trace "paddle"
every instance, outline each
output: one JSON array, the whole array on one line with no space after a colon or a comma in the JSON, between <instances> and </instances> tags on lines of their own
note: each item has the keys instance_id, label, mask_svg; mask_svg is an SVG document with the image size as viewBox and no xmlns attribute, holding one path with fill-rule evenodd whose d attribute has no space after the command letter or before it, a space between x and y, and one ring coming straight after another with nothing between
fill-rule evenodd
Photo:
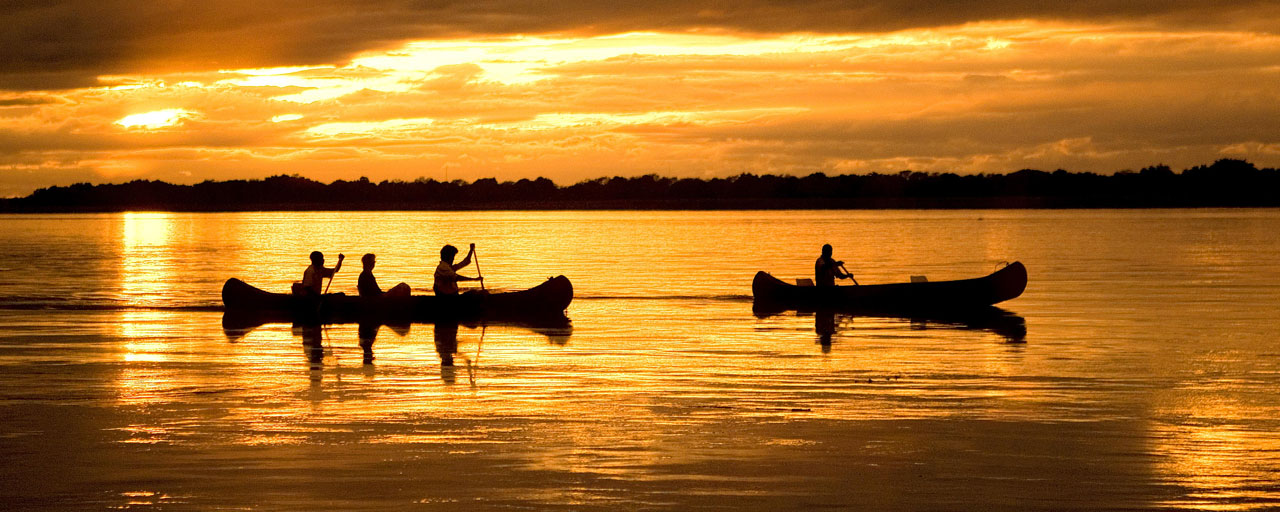
<instances>
[{"instance_id":1,"label":"paddle","mask_svg":"<svg viewBox=\"0 0 1280 512\"><path fill-rule=\"evenodd\" d=\"M323 310L325 303L324 297L328 292L328 290L336 276L336 272L340 269L342 262L344 258L344 254L340 253L338 257L338 262L335 266L334 271L334 275L330 276L329 280L326 284L321 296L316 298L316 314L318 318L323 318Z\"/></svg>"},{"instance_id":2,"label":"paddle","mask_svg":"<svg viewBox=\"0 0 1280 512\"><path fill-rule=\"evenodd\" d=\"M470 385L474 388L475 386L475 370L478 369L478 365L479 359L483 345L484 336L487 328L487 324L482 324L482 332L479 341L476 355L474 361L468 361L468 369Z\"/></svg>"},{"instance_id":3,"label":"paddle","mask_svg":"<svg viewBox=\"0 0 1280 512\"><path fill-rule=\"evenodd\" d=\"M473 261L475 262L477 273L477 277L479 278L482 291L485 290L485 286L483 278L478 260L478 255L475 251L473 243L471 249Z\"/></svg>"},{"instance_id":4,"label":"paddle","mask_svg":"<svg viewBox=\"0 0 1280 512\"><path fill-rule=\"evenodd\" d=\"M344 258L344 254L340 253L338 257L338 262L335 266L334 272L335 274L329 278L329 281L326 285L324 290L322 294L327 294L329 287L332 283L333 279L336 277L336 272L340 269L342 262Z\"/></svg>"},{"instance_id":5,"label":"paddle","mask_svg":"<svg viewBox=\"0 0 1280 512\"><path fill-rule=\"evenodd\" d=\"M847 277L853 281L855 285L859 285L859 284L853 276L853 274L846 269L843 264L842 262L840 265L840 269L846 273Z\"/></svg>"}]
</instances>

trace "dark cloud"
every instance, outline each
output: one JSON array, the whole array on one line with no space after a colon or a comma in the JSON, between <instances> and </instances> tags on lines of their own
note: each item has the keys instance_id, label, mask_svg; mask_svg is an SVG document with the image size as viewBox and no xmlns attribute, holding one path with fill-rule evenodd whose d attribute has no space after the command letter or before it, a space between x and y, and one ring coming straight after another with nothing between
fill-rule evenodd
<instances>
[{"instance_id":1,"label":"dark cloud","mask_svg":"<svg viewBox=\"0 0 1280 512\"><path fill-rule=\"evenodd\" d=\"M0 108L7 107L26 107L50 104L58 102L54 99L45 97L18 96L16 97L0 97Z\"/></svg>"},{"instance_id":2,"label":"dark cloud","mask_svg":"<svg viewBox=\"0 0 1280 512\"><path fill-rule=\"evenodd\" d=\"M390 48L408 39L559 33L597 34L642 30L720 30L736 32L874 32L992 20L1033 19L1136 22L1168 27L1226 27L1274 31L1280 11L1272 2L1245 1L1089 0L1074 2L1026 2L1010 0L897 0L874 2L820 1L761 1L663 0L640 2L474 0L458 1L371 0L355 3L338 0L173 0L150 2L131 0L74 0L70 1L10 0L0 4L0 89L20 90L53 89L92 85L102 75L335 63L342 63L360 51Z\"/></svg>"}]
</instances>

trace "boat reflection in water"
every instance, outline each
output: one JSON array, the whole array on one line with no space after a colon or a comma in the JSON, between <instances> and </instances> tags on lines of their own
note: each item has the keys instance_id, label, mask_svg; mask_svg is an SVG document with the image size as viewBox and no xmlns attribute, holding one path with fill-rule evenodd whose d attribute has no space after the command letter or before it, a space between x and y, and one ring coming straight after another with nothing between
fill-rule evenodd
<instances>
[{"instance_id":1,"label":"boat reflection in water","mask_svg":"<svg viewBox=\"0 0 1280 512\"><path fill-rule=\"evenodd\" d=\"M813 315L815 333L824 353L830 352L833 338L839 331L853 328L856 319L891 318L910 320L911 330L925 330L933 326L990 332L1002 336L1007 343L1025 343L1027 330L1024 318L1006 310L993 306L964 312L945 314L908 314L898 315L852 311L825 310L821 311L795 311L798 316ZM784 314L776 311L756 311L756 316L761 319Z\"/></svg>"},{"instance_id":2,"label":"boat reflection in water","mask_svg":"<svg viewBox=\"0 0 1280 512\"><path fill-rule=\"evenodd\" d=\"M546 337L548 343L561 346L566 345L572 333L572 325L567 316L562 316L530 321L438 322L433 324L432 332L434 345L441 362L441 369L451 369L455 364L455 357L458 353L458 332L461 325L473 330L480 329L479 343L483 344L483 336L489 327L512 327L529 331ZM301 340L307 359L314 369L321 369L326 353L326 338L331 347L334 341L333 336L328 331L328 324L291 324L290 334ZM375 359L373 348L383 327L387 327L400 338L406 338L411 332L411 324L405 323L393 324L377 322L358 323L357 342L362 351L363 365L372 365ZM239 343L251 332L266 323L244 323L239 316L223 316L223 332L230 343ZM452 380L445 376L446 381Z\"/></svg>"}]
</instances>

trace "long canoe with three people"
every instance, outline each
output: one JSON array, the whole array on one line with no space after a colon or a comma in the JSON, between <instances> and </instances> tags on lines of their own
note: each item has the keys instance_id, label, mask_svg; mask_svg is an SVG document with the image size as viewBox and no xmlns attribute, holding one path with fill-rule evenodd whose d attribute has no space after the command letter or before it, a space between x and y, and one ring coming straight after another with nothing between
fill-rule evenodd
<instances>
[{"instance_id":1,"label":"long canoe with three people","mask_svg":"<svg viewBox=\"0 0 1280 512\"><path fill-rule=\"evenodd\" d=\"M773 312L789 310L815 311L834 310L891 313L960 313L979 310L1020 296L1027 285L1027 271L1021 263L1016 261L986 276L972 279L930 282L924 279L918 282L866 285L820 286L803 286L784 282L763 271L757 273L752 284L754 308L757 312Z\"/></svg>"},{"instance_id":2,"label":"long canoe with three people","mask_svg":"<svg viewBox=\"0 0 1280 512\"><path fill-rule=\"evenodd\" d=\"M562 274L526 290L506 292L496 291L476 291L444 296L426 295L367 297L332 294L312 296L267 292L235 278L228 279L222 289L225 315L241 323L290 322L295 323L351 323L373 321L427 322L493 320L533 320L562 318L573 297L573 286Z\"/></svg>"}]
</instances>

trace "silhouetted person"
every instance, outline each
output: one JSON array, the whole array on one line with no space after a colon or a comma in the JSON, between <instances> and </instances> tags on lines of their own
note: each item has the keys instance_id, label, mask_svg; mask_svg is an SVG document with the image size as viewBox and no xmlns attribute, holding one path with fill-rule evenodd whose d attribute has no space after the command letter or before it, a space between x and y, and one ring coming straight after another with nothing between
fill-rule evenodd
<instances>
[{"instance_id":1,"label":"silhouetted person","mask_svg":"<svg viewBox=\"0 0 1280 512\"><path fill-rule=\"evenodd\" d=\"M361 259L363 269L358 278L358 292L361 297L381 297L385 295L394 297L409 296L411 292L410 286L403 282L384 292L377 283L372 271L376 264L376 256L371 253L367 253Z\"/></svg>"},{"instance_id":2,"label":"silhouetted person","mask_svg":"<svg viewBox=\"0 0 1280 512\"><path fill-rule=\"evenodd\" d=\"M331 269L324 267L324 255L319 251L313 251L310 255L311 265L305 270L302 281L293 283L292 292L298 295L312 295L319 296L324 292L323 279L332 279L341 266L344 258L344 254L339 254L336 266Z\"/></svg>"},{"instance_id":3,"label":"silhouetted person","mask_svg":"<svg viewBox=\"0 0 1280 512\"><path fill-rule=\"evenodd\" d=\"M829 244L822 245L822 253L815 263L815 282L817 286L835 286L835 280L838 278L843 279L853 277L842 269L843 262L832 259L833 247Z\"/></svg>"},{"instance_id":4,"label":"silhouetted person","mask_svg":"<svg viewBox=\"0 0 1280 512\"><path fill-rule=\"evenodd\" d=\"M458 275L456 271L469 265L474 253L475 245L473 242L466 257L456 265L453 261L458 251L453 245L445 245L440 251L441 259L435 271L434 276L433 290L436 295L457 295L459 290L457 285L458 281L483 281L482 277L472 278Z\"/></svg>"}]
</instances>

